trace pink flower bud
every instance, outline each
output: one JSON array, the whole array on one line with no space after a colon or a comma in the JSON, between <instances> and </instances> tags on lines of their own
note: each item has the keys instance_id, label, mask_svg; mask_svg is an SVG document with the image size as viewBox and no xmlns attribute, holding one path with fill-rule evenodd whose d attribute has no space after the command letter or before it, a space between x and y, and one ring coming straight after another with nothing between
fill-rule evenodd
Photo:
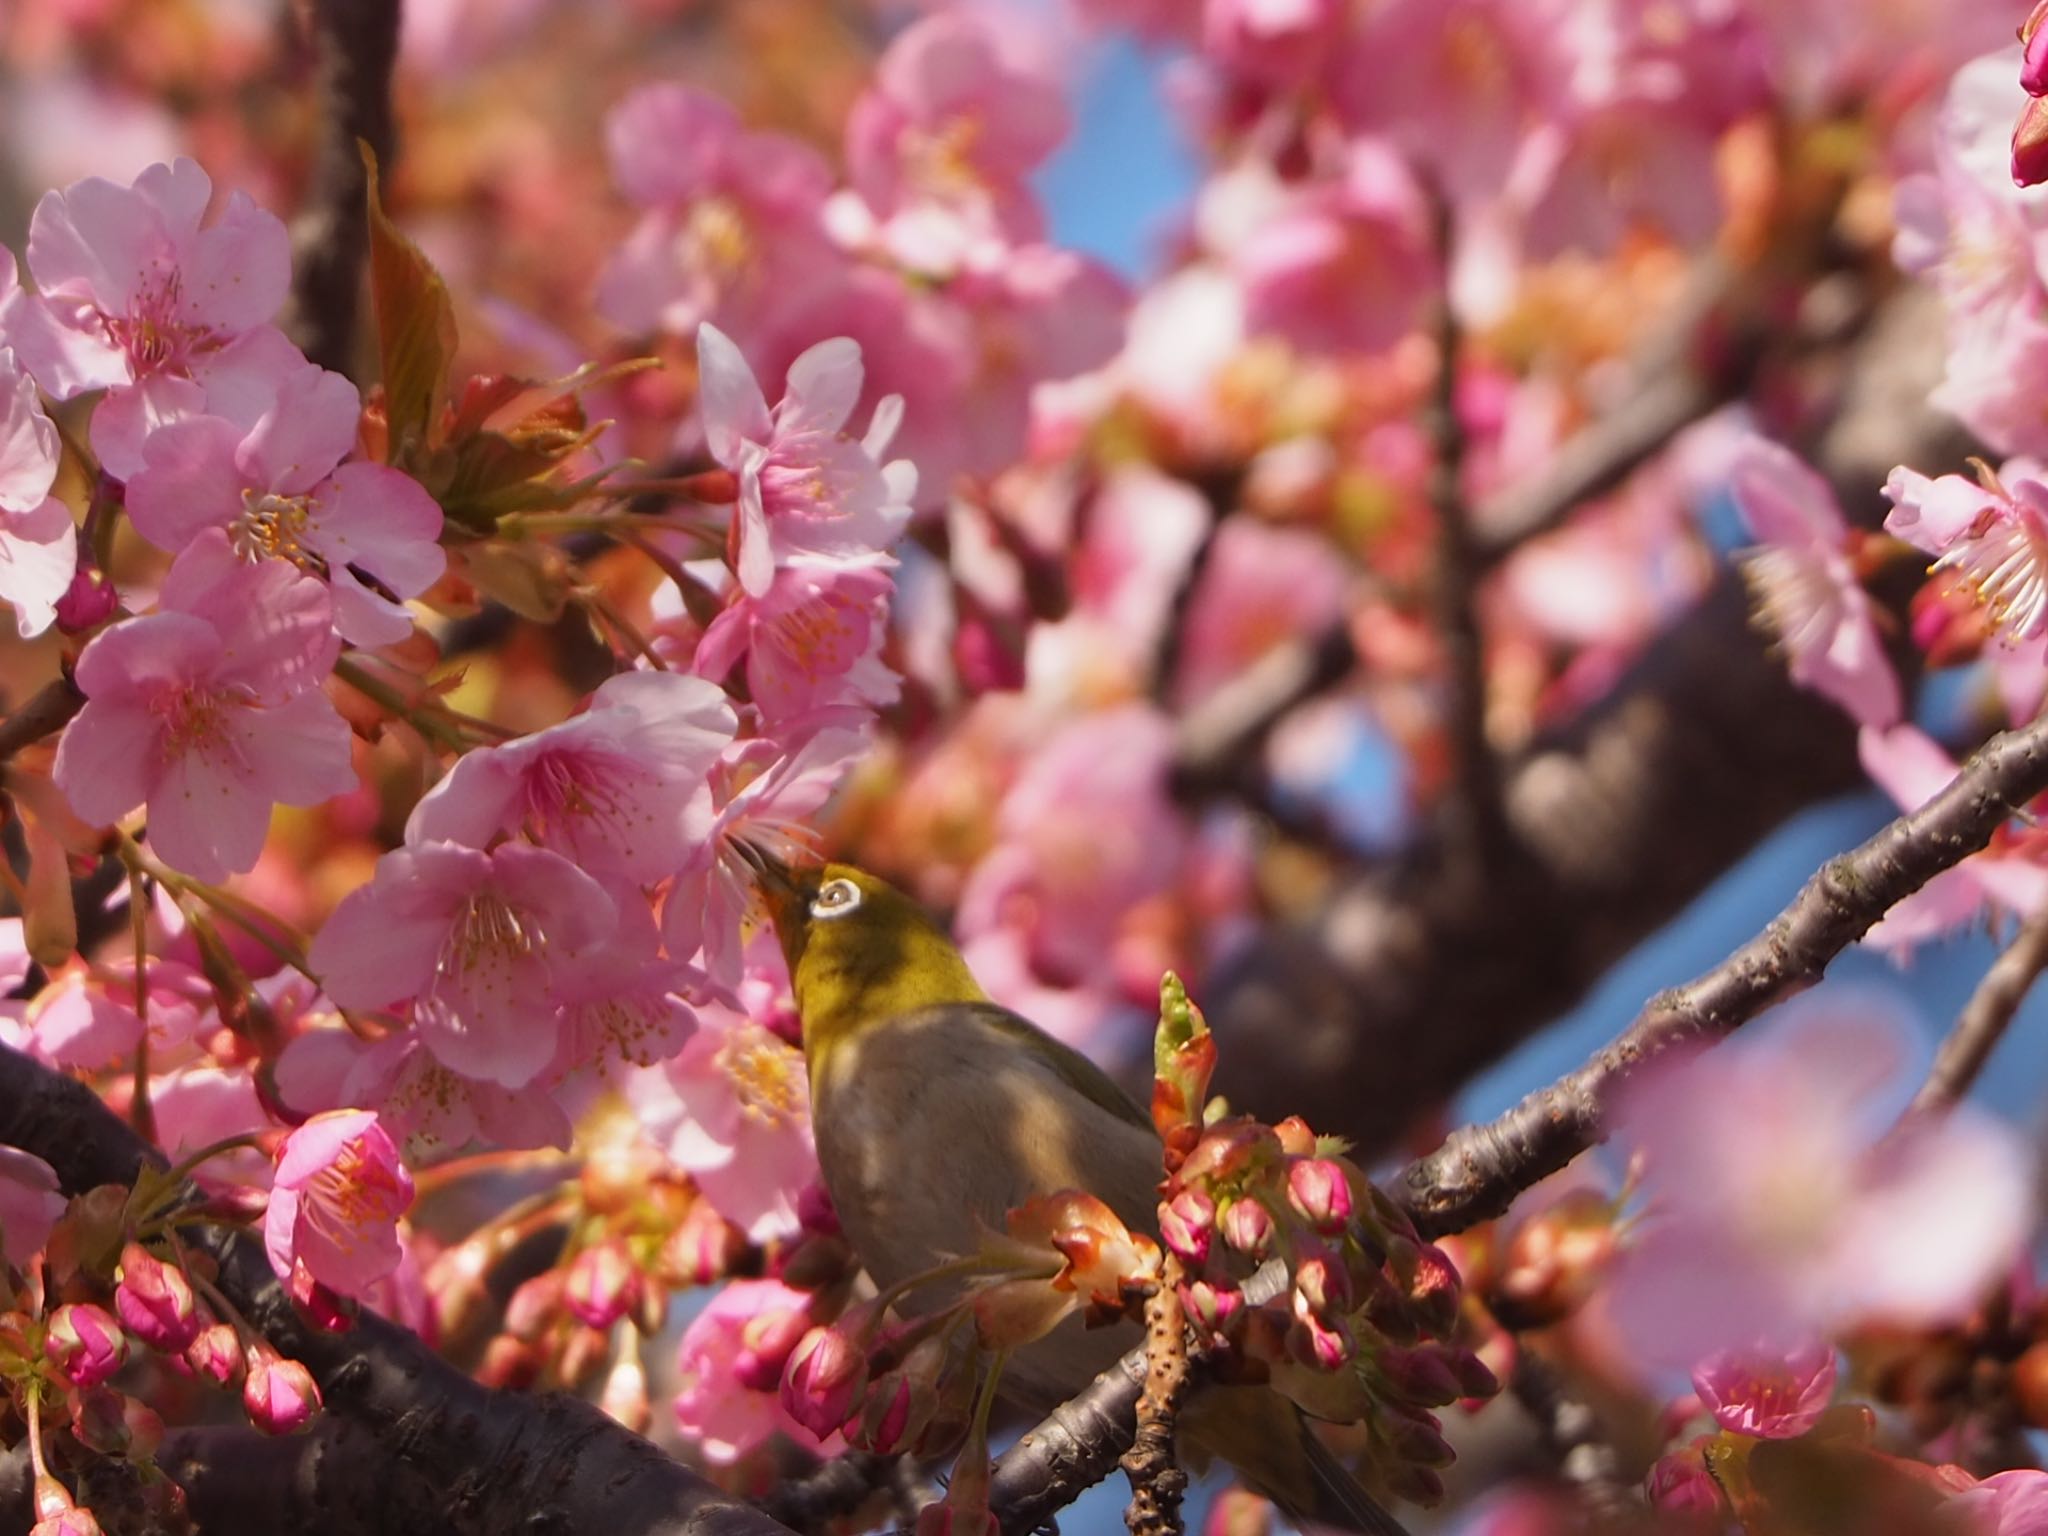
<instances>
[{"instance_id":1,"label":"pink flower bud","mask_svg":"<svg viewBox=\"0 0 2048 1536\"><path fill-rule=\"evenodd\" d=\"M1349 1182L1342 1167L1331 1159L1309 1158L1296 1161L1288 1168L1288 1196L1290 1205L1319 1235L1332 1236L1342 1232L1351 1221L1352 1203Z\"/></svg>"},{"instance_id":2,"label":"pink flower bud","mask_svg":"<svg viewBox=\"0 0 2048 1536\"><path fill-rule=\"evenodd\" d=\"M148 1347L170 1353L181 1353L205 1326L188 1280L182 1271L155 1258L137 1243L130 1242L123 1248L115 1297L115 1309L125 1329Z\"/></svg>"},{"instance_id":3,"label":"pink flower bud","mask_svg":"<svg viewBox=\"0 0 2048 1536\"><path fill-rule=\"evenodd\" d=\"M35 1477L33 1487L34 1512L39 1522L50 1520L77 1508L68 1487L45 1472Z\"/></svg>"},{"instance_id":4,"label":"pink flower bud","mask_svg":"<svg viewBox=\"0 0 2048 1536\"><path fill-rule=\"evenodd\" d=\"M1354 1297L1348 1272L1337 1256L1325 1252L1311 1252L1296 1266L1294 1281L1297 1308L1305 1306L1320 1318L1331 1319L1352 1311Z\"/></svg>"},{"instance_id":5,"label":"pink flower bud","mask_svg":"<svg viewBox=\"0 0 2048 1536\"><path fill-rule=\"evenodd\" d=\"M508 1333L502 1333L490 1339L476 1373L478 1380L487 1386L522 1391L538 1381L542 1366L541 1357L531 1344Z\"/></svg>"},{"instance_id":6,"label":"pink flower bud","mask_svg":"<svg viewBox=\"0 0 2048 1536\"><path fill-rule=\"evenodd\" d=\"M847 1427L848 1442L877 1455L892 1456L904 1452L913 1424L915 1396L909 1377L899 1374L883 1382L877 1391L870 1393L858 1420Z\"/></svg>"},{"instance_id":7,"label":"pink flower bud","mask_svg":"<svg viewBox=\"0 0 2048 1536\"><path fill-rule=\"evenodd\" d=\"M253 1425L268 1434L288 1434L304 1426L320 1407L320 1395L311 1374L303 1364L280 1356L261 1341L252 1343L247 1352L247 1372L243 1386L243 1404Z\"/></svg>"},{"instance_id":8,"label":"pink flower bud","mask_svg":"<svg viewBox=\"0 0 2048 1536\"><path fill-rule=\"evenodd\" d=\"M1274 1226L1271 1215L1257 1199L1242 1198L1232 1202L1223 1213L1220 1228L1225 1241L1232 1249L1254 1258L1263 1257L1270 1247Z\"/></svg>"},{"instance_id":9,"label":"pink flower bud","mask_svg":"<svg viewBox=\"0 0 2048 1536\"><path fill-rule=\"evenodd\" d=\"M71 1430L80 1443L105 1456L140 1459L154 1455L164 1435L162 1418L146 1405L109 1387L81 1389L75 1396Z\"/></svg>"},{"instance_id":10,"label":"pink flower bud","mask_svg":"<svg viewBox=\"0 0 2048 1536\"><path fill-rule=\"evenodd\" d=\"M1384 1348L1378 1353L1377 1361L1393 1392L1400 1400L1423 1407L1446 1407L1464 1395L1459 1382L1440 1352L1432 1346L1424 1345L1415 1349Z\"/></svg>"},{"instance_id":11,"label":"pink flower bud","mask_svg":"<svg viewBox=\"0 0 2048 1536\"><path fill-rule=\"evenodd\" d=\"M606 1330L637 1306L645 1281L622 1239L610 1238L583 1250L570 1265L561 1295L570 1313L587 1326Z\"/></svg>"},{"instance_id":12,"label":"pink flower bud","mask_svg":"<svg viewBox=\"0 0 2048 1536\"><path fill-rule=\"evenodd\" d=\"M867 1381L868 1367L861 1341L851 1331L836 1325L810 1328L792 1352L780 1384L781 1400L786 1412L822 1440L838 1430L850 1416Z\"/></svg>"},{"instance_id":13,"label":"pink flower bud","mask_svg":"<svg viewBox=\"0 0 2048 1536\"><path fill-rule=\"evenodd\" d=\"M91 556L81 549L82 558L65 593L55 601L54 611L57 626L64 634L77 635L95 629L109 618L118 606L119 594L106 574L92 565Z\"/></svg>"},{"instance_id":14,"label":"pink flower bud","mask_svg":"<svg viewBox=\"0 0 2048 1536\"><path fill-rule=\"evenodd\" d=\"M732 1368L734 1379L748 1391L777 1392L791 1354L810 1327L809 1314L801 1308L779 1308L757 1314L744 1322L739 1331L741 1348Z\"/></svg>"},{"instance_id":15,"label":"pink flower bud","mask_svg":"<svg viewBox=\"0 0 2048 1536\"><path fill-rule=\"evenodd\" d=\"M1460 1274L1441 1248L1425 1244L1416 1249L1412 1273L1406 1282L1406 1291L1425 1331L1440 1337L1448 1335L1456 1325L1462 1298Z\"/></svg>"},{"instance_id":16,"label":"pink flower bud","mask_svg":"<svg viewBox=\"0 0 2048 1536\"><path fill-rule=\"evenodd\" d=\"M1353 1354L1353 1342L1341 1319L1328 1323L1303 1304L1298 1291L1295 1298L1295 1319L1287 1333L1287 1347L1290 1354L1302 1363L1323 1371L1335 1371L1343 1367Z\"/></svg>"},{"instance_id":17,"label":"pink flower bud","mask_svg":"<svg viewBox=\"0 0 2048 1536\"><path fill-rule=\"evenodd\" d=\"M1719 1485L1708 1469L1699 1443L1662 1457L1652 1468L1646 1480L1646 1493L1653 1507L1664 1511L1718 1514L1723 1510L1723 1497Z\"/></svg>"},{"instance_id":18,"label":"pink flower bud","mask_svg":"<svg viewBox=\"0 0 2048 1536\"><path fill-rule=\"evenodd\" d=\"M102 1308L89 1304L64 1304L51 1313L44 1349L46 1357L62 1376L74 1386L89 1387L105 1381L117 1371L127 1358L128 1340L116 1319Z\"/></svg>"},{"instance_id":19,"label":"pink flower bud","mask_svg":"<svg viewBox=\"0 0 2048 1536\"><path fill-rule=\"evenodd\" d=\"M821 1181L813 1181L805 1186L798 1196L797 1215L802 1231L827 1236L839 1236L843 1232L838 1215L832 1204L829 1193Z\"/></svg>"},{"instance_id":20,"label":"pink flower bud","mask_svg":"<svg viewBox=\"0 0 2048 1536\"><path fill-rule=\"evenodd\" d=\"M1242 1312L1244 1304L1243 1293L1234 1287L1216 1285L1207 1280L1199 1279L1181 1287L1180 1292L1184 1309L1195 1324L1213 1335L1225 1335Z\"/></svg>"},{"instance_id":21,"label":"pink flower bud","mask_svg":"<svg viewBox=\"0 0 2048 1536\"><path fill-rule=\"evenodd\" d=\"M2048 18L2048 0L2039 0L2019 30L2019 35L2025 47L2020 74L2020 85L2029 95L2036 97L2048 96L2048 28L2044 28L2043 21Z\"/></svg>"},{"instance_id":22,"label":"pink flower bud","mask_svg":"<svg viewBox=\"0 0 2048 1536\"><path fill-rule=\"evenodd\" d=\"M1442 1435L1441 1424L1432 1414L1418 1410L1404 1411L1396 1409L1381 1413L1378 1429L1397 1460L1412 1465L1430 1468L1449 1466L1455 1459L1455 1453Z\"/></svg>"},{"instance_id":23,"label":"pink flower bud","mask_svg":"<svg viewBox=\"0 0 2048 1536\"><path fill-rule=\"evenodd\" d=\"M2048 98L2029 97L2019 116L2012 139L2011 172L2016 184L2023 187L2035 185L2048 179Z\"/></svg>"},{"instance_id":24,"label":"pink flower bud","mask_svg":"<svg viewBox=\"0 0 2048 1536\"><path fill-rule=\"evenodd\" d=\"M718 1214L706 1200L698 1199L665 1242L658 1262L662 1277L681 1287L706 1286L727 1276L747 1246L745 1236Z\"/></svg>"},{"instance_id":25,"label":"pink flower bud","mask_svg":"<svg viewBox=\"0 0 2048 1536\"><path fill-rule=\"evenodd\" d=\"M230 1387L241 1378L244 1368L243 1352L240 1340L232 1326L225 1323L216 1323L204 1329L184 1351L184 1362L194 1373L222 1388Z\"/></svg>"},{"instance_id":26,"label":"pink flower bud","mask_svg":"<svg viewBox=\"0 0 2048 1536\"><path fill-rule=\"evenodd\" d=\"M74 1506L50 1517L40 1520L31 1528L30 1536L102 1536L102 1529L90 1509Z\"/></svg>"},{"instance_id":27,"label":"pink flower bud","mask_svg":"<svg viewBox=\"0 0 2048 1536\"><path fill-rule=\"evenodd\" d=\"M1159 1209L1160 1235L1166 1245L1191 1266L1200 1266L1206 1261L1215 1229L1216 1208L1212 1199L1200 1189L1186 1187Z\"/></svg>"},{"instance_id":28,"label":"pink flower bud","mask_svg":"<svg viewBox=\"0 0 2048 1536\"><path fill-rule=\"evenodd\" d=\"M530 1342L537 1340L553 1320L562 1303L566 1277L564 1271L556 1268L530 1278L515 1288L506 1305L503 1330L513 1337Z\"/></svg>"}]
</instances>

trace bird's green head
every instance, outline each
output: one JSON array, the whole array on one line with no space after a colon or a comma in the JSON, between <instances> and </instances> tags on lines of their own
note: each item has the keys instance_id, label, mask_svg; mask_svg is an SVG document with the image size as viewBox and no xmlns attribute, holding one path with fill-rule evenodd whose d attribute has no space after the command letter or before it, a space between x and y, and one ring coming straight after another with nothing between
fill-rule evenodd
<instances>
[{"instance_id":1,"label":"bird's green head","mask_svg":"<svg viewBox=\"0 0 2048 1536\"><path fill-rule=\"evenodd\" d=\"M789 967L808 1058L815 1064L819 1053L874 1026L934 1004L987 1000L947 933L908 896L877 877L850 865L794 866L756 854L757 884L772 916Z\"/></svg>"}]
</instances>

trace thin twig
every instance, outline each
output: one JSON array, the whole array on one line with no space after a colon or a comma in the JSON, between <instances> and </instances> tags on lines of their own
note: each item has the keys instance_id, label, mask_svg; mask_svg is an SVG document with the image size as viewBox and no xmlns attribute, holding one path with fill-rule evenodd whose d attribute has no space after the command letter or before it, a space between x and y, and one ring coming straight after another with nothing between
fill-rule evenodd
<instances>
[{"instance_id":1,"label":"thin twig","mask_svg":"<svg viewBox=\"0 0 2048 1536\"><path fill-rule=\"evenodd\" d=\"M1492 1123L1456 1130L1436 1152L1408 1166L1392 1190L1427 1236L1456 1232L1504 1211L1518 1194L1606 1137L1608 1108L1621 1084L1650 1061L1676 1048L1721 1039L1770 1006L1817 983L1830 962L1903 899L1984 846L2014 812L2048 788L2048 719L1996 737L1975 754L1947 787L1919 809L1894 821L1859 847L1828 862L1765 930L1704 976L1654 998L1628 1031L1569 1076L1532 1094Z\"/></svg>"},{"instance_id":2,"label":"thin twig","mask_svg":"<svg viewBox=\"0 0 2048 1536\"><path fill-rule=\"evenodd\" d=\"M1906 1111L1909 1118L1937 1113L1956 1104L1968 1091L2037 978L2048 965L2048 905L2027 920L2008 947L1993 962L1940 1047L1926 1079Z\"/></svg>"},{"instance_id":3,"label":"thin twig","mask_svg":"<svg viewBox=\"0 0 2048 1536\"><path fill-rule=\"evenodd\" d=\"M304 207L293 226L295 277L290 327L309 359L324 367L350 375L368 229L365 170L357 144L368 142L387 175L395 153L391 82L398 46L400 0L309 0L303 9L318 72L322 122L317 158Z\"/></svg>"},{"instance_id":4,"label":"thin twig","mask_svg":"<svg viewBox=\"0 0 2048 1536\"><path fill-rule=\"evenodd\" d=\"M1543 1440L1557 1463L1560 1477L1581 1494L1590 1513L1604 1521L1618 1519L1640 1507L1640 1501L1622 1467L1621 1458L1592 1407L1570 1388L1562 1374L1550 1362L1524 1344L1518 1351L1509 1389L1535 1420Z\"/></svg>"},{"instance_id":5,"label":"thin twig","mask_svg":"<svg viewBox=\"0 0 2048 1536\"><path fill-rule=\"evenodd\" d=\"M0 721L0 762L6 761L24 748L59 732L85 705L86 699L67 675L48 683L27 701Z\"/></svg>"},{"instance_id":6,"label":"thin twig","mask_svg":"<svg viewBox=\"0 0 2048 1536\"><path fill-rule=\"evenodd\" d=\"M1136 1412L1136 1430L1133 1446L1120 1460L1133 1488L1125 1518L1131 1536L1182 1536L1181 1505L1189 1480L1175 1458L1174 1437L1180 1407L1190 1385L1188 1342L1179 1291L1182 1274L1179 1260L1170 1253L1165 1258L1160 1282L1145 1306L1147 1374Z\"/></svg>"},{"instance_id":7,"label":"thin twig","mask_svg":"<svg viewBox=\"0 0 2048 1536\"><path fill-rule=\"evenodd\" d=\"M1448 868L1477 879L1507 831L1500 800L1500 775L1487 732L1487 680L1476 593L1479 572L1478 549L1463 483L1467 436L1457 403L1462 327L1449 289L1456 234L1454 205L1441 188L1432 188L1435 241L1442 273L1441 291L1435 306L1436 383L1424 419L1433 454L1426 492L1435 521L1434 565L1430 595L1431 621L1443 654L1446 700L1443 714L1451 761L1451 780L1441 810L1443 848Z\"/></svg>"}]
</instances>

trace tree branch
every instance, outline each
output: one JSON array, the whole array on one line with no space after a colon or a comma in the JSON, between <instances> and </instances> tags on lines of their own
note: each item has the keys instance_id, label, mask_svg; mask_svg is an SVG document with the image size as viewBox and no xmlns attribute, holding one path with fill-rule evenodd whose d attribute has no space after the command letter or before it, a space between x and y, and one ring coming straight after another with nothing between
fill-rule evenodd
<instances>
[{"instance_id":1,"label":"tree branch","mask_svg":"<svg viewBox=\"0 0 2048 1536\"><path fill-rule=\"evenodd\" d=\"M368 142L387 175L396 145L390 84L399 42L400 0L307 0L304 11L318 75L322 125L313 173L293 233L295 280L287 327L312 362L353 377L354 341L368 231L365 172L357 141Z\"/></svg>"},{"instance_id":2,"label":"tree branch","mask_svg":"<svg viewBox=\"0 0 2048 1536\"><path fill-rule=\"evenodd\" d=\"M2048 965L2048 907L2026 920L2008 947L1993 962L1940 1047L1926 1079L1907 1109L1908 1118L1938 1113L1960 1101L1975 1080L2037 978Z\"/></svg>"},{"instance_id":3,"label":"tree branch","mask_svg":"<svg viewBox=\"0 0 2048 1536\"><path fill-rule=\"evenodd\" d=\"M59 732L84 706L86 699L67 674L50 682L0 721L0 763L10 759L21 750Z\"/></svg>"},{"instance_id":4,"label":"tree branch","mask_svg":"<svg viewBox=\"0 0 2048 1536\"><path fill-rule=\"evenodd\" d=\"M1145 1307L1147 1374L1136 1412L1136 1427L1132 1447L1120 1460L1133 1488L1125 1517L1130 1536L1182 1536L1181 1506L1188 1480L1175 1458L1175 1430L1180 1407L1190 1385L1189 1349L1179 1292L1181 1265L1171 1253L1165 1257L1162 1277Z\"/></svg>"},{"instance_id":5,"label":"tree branch","mask_svg":"<svg viewBox=\"0 0 2048 1536\"><path fill-rule=\"evenodd\" d=\"M1608 1112L1619 1089L1642 1067L1677 1048L1722 1039L1761 1011L1817 983L1830 962L1900 901L1983 847L2014 812L2048 788L2048 718L1992 739L1969 760L1950 784L1923 807L1894 821L1859 847L1828 862L1764 931L1709 972L1652 1000L1630 1029L1575 1072L1529 1096L1493 1123L1457 1130L1436 1152L1408 1166L1392 1190L1427 1236L1459 1231L1505 1210L1515 1196L1606 1137Z\"/></svg>"},{"instance_id":6,"label":"tree branch","mask_svg":"<svg viewBox=\"0 0 2048 1536\"><path fill-rule=\"evenodd\" d=\"M221 1531L280 1528L368 1535L433 1530L457 1536L543 1528L607 1532L607 1536L791 1536L783 1526L684 1468L580 1399L556 1393L532 1397L484 1388L443 1361L409 1332L366 1310L345 1334L326 1334L305 1326L270 1269L260 1243L236 1229L201 1226L187 1241L217 1262L222 1292L279 1351L306 1364L320 1385L331 1427L289 1452L269 1453L256 1494L277 1502L252 1526L228 1485L242 1474L243 1463L189 1462L208 1499L223 1499ZM66 1193L132 1182L142 1165L164 1166L161 1154L143 1142L85 1086L0 1047L0 1142L34 1152L53 1166ZM195 1459L207 1444L184 1443Z\"/></svg>"}]
</instances>

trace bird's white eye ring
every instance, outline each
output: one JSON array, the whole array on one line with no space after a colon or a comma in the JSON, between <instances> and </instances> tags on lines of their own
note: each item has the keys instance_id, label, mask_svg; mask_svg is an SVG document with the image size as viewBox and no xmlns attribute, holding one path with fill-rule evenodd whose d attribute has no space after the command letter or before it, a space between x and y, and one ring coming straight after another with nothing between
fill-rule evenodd
<instances>
[{"instance_id":1,"label":"bird's white eye ring","mask_svg":"<svg viewBox=\"0 0 2048 1536\"><path fill-rule=\"evenodd\" d=\"M844 878L837 878L824 884L809 907L813 918L828 919L845 915L859 906L862 893L856 883Z\"/></svg>"}]
</instances>

